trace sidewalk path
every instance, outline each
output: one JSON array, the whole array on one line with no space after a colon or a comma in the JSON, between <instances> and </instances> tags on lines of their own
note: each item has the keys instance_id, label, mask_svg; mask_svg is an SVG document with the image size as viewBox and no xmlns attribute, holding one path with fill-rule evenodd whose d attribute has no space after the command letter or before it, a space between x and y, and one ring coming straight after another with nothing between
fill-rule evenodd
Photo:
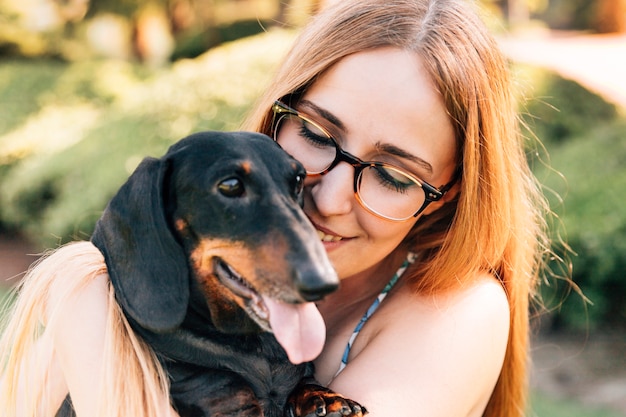
<instances>
[{"instance_id":1,"label":"sidewalk path","mask_svg":"<svg viewBox=\"0 0 626 417\"><path fill-rule=\"evenodd\" d=\"M553 70L565 77L575 80L587 88L603 96L608 100L626 109L626 35L591 35L575 33L542 31L501 38L500 44L504 52L513 60L540 66Z\"/></svg>"}]
</instances>

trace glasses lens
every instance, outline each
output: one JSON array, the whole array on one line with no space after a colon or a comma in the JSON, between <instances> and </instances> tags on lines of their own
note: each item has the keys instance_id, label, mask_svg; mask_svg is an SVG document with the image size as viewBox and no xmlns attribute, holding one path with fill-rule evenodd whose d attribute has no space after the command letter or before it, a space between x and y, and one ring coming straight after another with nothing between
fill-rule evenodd
<instances>
[{"instance_id":1,"label":"glasses lens","mask_svg":"<svg viewBox=\"0 0 626 417\"><path fill-rule=\"evenodd\" d=\"M425 194L419 182L401 171L393 167L380 165L370 165L362 170L357 183L359 198L362 204L375 213L393 220L404 220L410 218L424 202Z\"/></svg>"},{"instance_id":2,"label":"glasses lens","mask_svg":"<svg viewBox=\"0 0 626 417\"><path fill-rule=\"evenodd\" d=\"M318 174L324 171L331 165L335 158L337 151L334 141L330 137L321 127L312 122L298 116L291 114L284 114L278 121L275 128L275 139L282 148L293 157L302 163L308 174Z\"/></svg>"},{"instance_id":3,"label":"glasses lens","mask_svg":"<svg viewBox=\"0 0 626 417\"><path fill-rule=\"evenodd\" d=\"M346 154L339 153L340 159L353 165L359 174L356 180L357 188L357 197L361 204L370 211L380 216L393 220L405 220L413 216L425 201L425 192L418 180L410 175L395 167L380 163L363 163ZM280 116L274 128L274 140L288 153L303 164L308 173L313 175L324 173L333 163L337 157L339 150L337 144L323 128L316 123L296 114L287 113Z\"/></svg>"}]
</instances>

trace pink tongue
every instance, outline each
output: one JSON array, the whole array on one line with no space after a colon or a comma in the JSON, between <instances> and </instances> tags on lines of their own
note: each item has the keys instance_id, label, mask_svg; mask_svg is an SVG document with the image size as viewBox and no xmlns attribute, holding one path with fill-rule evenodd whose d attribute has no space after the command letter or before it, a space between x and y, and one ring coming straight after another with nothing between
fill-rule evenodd
<instances>
[{"instance_id":1,"label":"pink tongue","mask_svg":"<svg viewBox=\"0 0 626 417\"><path fill-rule=\"evenodd\" d=\"M294 304L288 304L266 297L264 301L269 311L269 319L272 330L277 340L285 350L291 362L297 364L313 360L321 353L325 340L325 325L320 313L314 303Z\"/></svg>"}]
</instances>

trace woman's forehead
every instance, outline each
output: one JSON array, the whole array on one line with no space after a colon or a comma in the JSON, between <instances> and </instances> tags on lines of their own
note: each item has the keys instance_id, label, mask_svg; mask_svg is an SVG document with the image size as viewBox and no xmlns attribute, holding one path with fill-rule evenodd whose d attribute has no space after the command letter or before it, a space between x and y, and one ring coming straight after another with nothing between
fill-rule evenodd
<instances>
[{"instance_id":1,"label":"woman's forehead","mask_svg":"<svg viewBox=\"0 0 626 417\"><path fill-rule=\"evenodd\" d=\"M442 97L435 87L418 54L397 48L379 48L358 53L345 57L321 75L305 94L304 99L308 103L301 109L325 121L333 122L323 115L328 112L341 123L341 134L371 144L389 144L400 148L423 159L434 167L434 176L449 165L455 163L456 145L455 134Z\"/></svg>"}]
</instances>

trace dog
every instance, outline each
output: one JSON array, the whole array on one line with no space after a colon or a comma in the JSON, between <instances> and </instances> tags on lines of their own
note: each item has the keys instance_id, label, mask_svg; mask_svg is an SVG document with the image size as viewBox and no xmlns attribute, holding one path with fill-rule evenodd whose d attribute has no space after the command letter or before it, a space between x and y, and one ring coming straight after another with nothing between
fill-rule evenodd
<instances>
[{"instance_id":1,"label":"dog","mask_svg":"<svg viewBox=\"0 0 626 417\"><path fill-rule=\"evenodd\" d=\"M91 241L103 253L116 298L132 328L154 351L169 376L172 403L181 417L224 416L268 417L318 415L340 412L347 416L361 416L368 411L359 404L314 383L311 360L322 350L326 327L313 303L338 288L338 279L313 228L301 208L305 170L270 138L262 134L245 132L200 132L173 144L163 158L145 158L110 202L96 225ZM69 395L57 416L73 416Z\"/></svg>"}]
</instances>

